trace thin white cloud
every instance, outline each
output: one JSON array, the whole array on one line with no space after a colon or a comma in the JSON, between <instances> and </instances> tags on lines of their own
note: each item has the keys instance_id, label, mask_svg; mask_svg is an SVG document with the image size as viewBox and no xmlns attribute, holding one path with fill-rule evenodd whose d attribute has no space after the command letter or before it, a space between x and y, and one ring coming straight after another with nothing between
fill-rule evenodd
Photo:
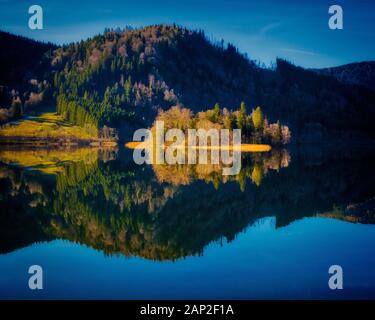
<instances>
[{"instance_id":1,"label":"thin white cloud","mask_svg":"<svg viewBox=\"0 0 375 320\"><path fill-rule=\"evenodd\" d=\"M314 56L316 56L320 54L310 51L303 50L288 48L280 48L279 50L284 52L300 54Z\"/></svg>"},{"instance_id":2,"label":"thin white cloud","mask_svg":"<svg viewBox=\"0 0 375 320\"><path fill-rule=\"evenodd\" d=\"M277 22L276 23L272 23L267 25L262 28L261 28L259 33L260 35L264 35L280 27L281 25L281 23Z\"/></svg>"}]
</instances>

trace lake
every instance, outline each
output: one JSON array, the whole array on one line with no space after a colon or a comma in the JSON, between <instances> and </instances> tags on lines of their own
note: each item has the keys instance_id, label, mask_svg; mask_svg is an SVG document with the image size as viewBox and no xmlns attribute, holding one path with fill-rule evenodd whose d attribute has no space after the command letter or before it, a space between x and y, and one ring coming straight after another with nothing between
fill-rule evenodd
<instances>
[{"instance_id":1,"label":"lake","mask_svg":"<svg viewBox=\"0 0 375 320\"><path fill-rule=\"evenodd\" d=\"M311 146L248 154L243 157L241 172L235 176L223 176L221 165L136 165L132 159L132 151L121 147L117 149L74 148L70 149L13 148L1 147L0 155L0 298L43 299L103 299L320 299L375 298L375 180L375 152L364 147L335 149ZM32 264L43 267L43 290L30 290L28 269ZM328 285L329 277L328 268L337 264L343 269L343 290L331 290Z\"/></svg>"}]
</instances>

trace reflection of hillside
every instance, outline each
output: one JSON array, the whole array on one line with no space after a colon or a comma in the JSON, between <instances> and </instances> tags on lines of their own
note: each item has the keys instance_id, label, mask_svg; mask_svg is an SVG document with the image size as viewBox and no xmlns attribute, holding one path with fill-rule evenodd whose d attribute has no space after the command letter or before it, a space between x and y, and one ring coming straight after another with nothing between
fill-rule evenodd
<instances>
[{"instance_id":1,"label":"reflection of hillside","mask_svg":"<svg viewBox=\"0 0 375 320\"><path fill-rule=\"evenodd\" d=\"M336 208L332 211L317 214L317 216L341 220L356 223L362 223L366 224L375 222L375 197L360 203L352 203L345 206L341 208Z\"/></svg>"},{"instance_id":2,"label":"reflection of hillside","mask_svg":"<svg viewBox=\"0 0 375 320\"><path fill-rule=\"evenodd\" d=\"M55 174L59 172L64 172L65 168L64 164L75 162L93 163L98 160L99 154L103 160L103 158L110 157L110 153L115 151L114 149L104 150L106 149L86 148L56 148L52 149L38 148L21 149L21 150L13 148L7 149L2 148L0 151L0 161L7 164L14 164L31 169L38 170L44 173Z\"/></svg>"},{"instance_id":3,"label":"reflection of hillside","mask_svg":"<svg viewBox=\"0 0 375 320\"><path fill-rule=\"evenodd\" d=\"M157 217L157 213L174 194L177 188L169 185L159 185L151 174L150 170L143 171L131 166L117 167L118 163L102 164L94 171L83 179L77 184L68 188L63 187L64 182L74 180L74 170L70 171L61 181L58 176L59 187L53 202L53 215L51 219L50 231L56 238L63 238L91 246L108 254L138 255L151 259L170 259L174 256L172 252L168 252L168 248L154 241L155 233L155 221Z\"/></svg>"},{"instance_id":4,"label":"reflection of hillside","mask_svg":"<svg viewBox=\"0 0 375 320\"><path fill-rule=\"evenodd\" d=\"M41 179L35 175L35 172L25 172L21 169L4 165L0 163L0 211L2 214L0 216L0 252L8 252L31 244L32 243L50 239L47 232L48 224L48 209L51 203L51 199L49 191L54 187L54 181L50 179L50 175L46 176Z\"/></svg>"},{"instance_id":5,"label":"reflection of hillside","mask_svg":"<svg viewBox=\"0 0 375 320\"><path fill-rule=\"evenodd\" d=\"M373 158L342 160L316 160L312 162L296 154L290 163L284 152L266 158L257 156L244 159L241 174L237 177L227 177L224 181L220 169L209 167L169 167L169 171L158 171L160 168L141 167L118 160L105 162L99 160L92 162L79 161L65 164L62 171L55 175L46 175L38 171L27 171L7 165L0 165L0 186L1 190L0 207L0 251L7 252L34 242L59 238L87 245L109 254L135 255L158 260L172 260L189 255L201 254L205 246L213 241L232 240L236 235L258 219L267 216L274 216L279 227L300 218L334 211L338 207L347 209L331 217L364 223L375 223L374 215L368 214L375 206L373 202L367 200L373 198ZM261 175L260 183L256 183L254 175Z\"/></svg>"}]
</instances>

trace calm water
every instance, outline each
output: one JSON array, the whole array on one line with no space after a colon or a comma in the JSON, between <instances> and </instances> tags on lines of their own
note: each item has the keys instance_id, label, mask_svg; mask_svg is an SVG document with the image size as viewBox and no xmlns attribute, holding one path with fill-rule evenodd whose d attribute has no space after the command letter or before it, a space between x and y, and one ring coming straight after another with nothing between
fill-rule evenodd
<instances>
[{"instance_id":1,"label":"calm water","mask_svg":"<svg viewBox=\"0 0 375 320\"><path fill-rule=\"evenodd\" d=\"M0 156L0 298L123 298L127 299L194 298L254 298L258 299L283 298L375 298L375 224L374 153L363 150L327 150L312 148L248 155L243 160L240 175L223 178L221 166L138 166L133 163L131 152L126 150L99 150L91 149L49 150L35 149L9 150L1 148ZM28 287L28 267L35 264L42 266L44 271L44 290L31 291ZM344 272L344 289L332 291L328 287L328 267L336 264L341 265Z\"/></svg>"}]
</instances>

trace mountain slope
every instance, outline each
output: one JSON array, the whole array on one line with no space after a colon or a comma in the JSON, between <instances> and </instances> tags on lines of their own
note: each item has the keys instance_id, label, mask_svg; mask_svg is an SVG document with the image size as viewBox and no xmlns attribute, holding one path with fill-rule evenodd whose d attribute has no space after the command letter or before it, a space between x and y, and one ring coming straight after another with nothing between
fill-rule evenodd
<instances>
[{"instance_id":1,"label":"mountain slope","mask_svg":"<svg viewBox=\"0 0 375 320\"><path fill-rule=\"evenodd\" d=\"M32 40L21 36L17 36L0 30L0 44L1 48L0 53L0 85L5 86L10 86L16 89L20 88L33 76L41 75L41 68L43 61L43 57L49 50L51 51L57 47L49 43L44 43Z\"/></svg>"},{"instance_id":2,"label":"mountain slope","mask_svg":"<svg viewBox=\"0 0 375 320\"><path fill-rule=\"evenodd\" d=\"M373 124L375 119L375 92L365 87L343 83L332 77L318 74L312 71L297 67L288 62L278 59L275 72L263 70L261 78L257 82L257 90L255 94L257 102L263 106L266 112L289 125L297 136L305 141L322 142L324 138L334 137L339 139L346 140L353 138L357 139L364 134L374 137L375 132Z\"/></svg>"},{"instance_id":3,"label":"mountain slope","mask_svg":"<svg viewBox=\"0 0 375 320\"><path fill-rule=\"evenodd\" d=\"M32 110L34 104L42 102L42 97L45 93L44 99L48 101L48 85L42 81L47 78L50 70L49 63L49 57L51 52L57 47L49 43L42 43L23 37L14 35L0 30L0 105L0 123L20 116L23 111L28 107L28 112Z\"/></svg>"},{"instance_id":4,"label":"mountain slope","mask_svg":"<svg viewBox=\"0 0 375 320\"><path fill-rule=\"evenodd\" d=\"M225 47L211 44L205 37L203 32L197 32L171 25L158 25L136 30L126 30L122 32L109 31L86 41L56 50L52 63L55 69L54 84L67 100L62 102L62 109L68 109L68 101L77 101L84 109L90 113L99 124L119 125L120 120L131 120L150 125L155 117L158 109L167 109L176 104L182 104L196 111L212 107L216 101L225 106L233 106L238 107L241 101L250 96L251 71L255 65L238 53L232 45Z\"/></svg>"},{"instance_id":5,"label":"mountain slope","mask_svg":"<svg viewBox=\"0 0 375 320\"><path fill-rule=\"evenodd\" d=\"M364 62L352 63L336 67L327 68L319 69L314 69L314 71L320 74L328 75L334 77L340 81L351 84L362 85L374 90L375 90L375 61L366 61Z\"/></svg>"},{"instance_id":6,"label":"mountain slope","mask_svg":"<svg viewBox=\"0 0 375 320\"><path fill-rule=\"evenodd\" d=\"M286 61L278 59L276 69L263 69L250 60L233 46L210 42L202 31L193 31L174 25L154 25L138 29L126 29L121 31L107 30L102 34L78 43L74 43L55 49L49 60L48 73L44 73L42 85L37 94L43 93L43 98L48 96L46 88L51 87L54 96L57 100L57 111L65 116L69 121L82 126L89 123L100 127L106 125L112 127L122 128L151 126L159 109L168 109L175 105L183 105L195 112L210 109L216 103L231 110L238 109L242 100L246 103L248 112L259 104L273 123L278 120L291 128L294 140L313 141L321 141L330 136L346 140L352 138L375 137L375 91L363 86L354 85L340 81L334 77L297 67ZM367 84L372 81L369 73Z\"/></svg>"},{"instance_id":7,"label":"mountain slope","mask_svg":"<svg viewBox=\"0 0 375 320\"><path fill-rule=\"evenodd\" d=\"M86 41L56 50L53 60L55 71L55 85L65 98L62 109L66 111L69 101L74 101L92 116L99 125L121 126L122 121L136 122L140 125L150 125L154 119L158 108L166 109L176 104L181 104L195 111L210 109L217 102L223 107L236 110L244 100L250 110L260 104L272 121L280 120L291 127L295 137L303 137L313 140L334 132L340 136L345 132L349 135L353 132L365 133L374 136L374 130L372 124L375 119L375 92L365 88L343 83L331 77L300 68L280 59L275 70L261 69L237 51L232 45L213 44L207 39L202 31L193 31L173 25L157 25L135 30L126 30L122 32L109 31ZM75 109L68 112L73 115L79 111Z\"/></svg>"}]
</instances>

